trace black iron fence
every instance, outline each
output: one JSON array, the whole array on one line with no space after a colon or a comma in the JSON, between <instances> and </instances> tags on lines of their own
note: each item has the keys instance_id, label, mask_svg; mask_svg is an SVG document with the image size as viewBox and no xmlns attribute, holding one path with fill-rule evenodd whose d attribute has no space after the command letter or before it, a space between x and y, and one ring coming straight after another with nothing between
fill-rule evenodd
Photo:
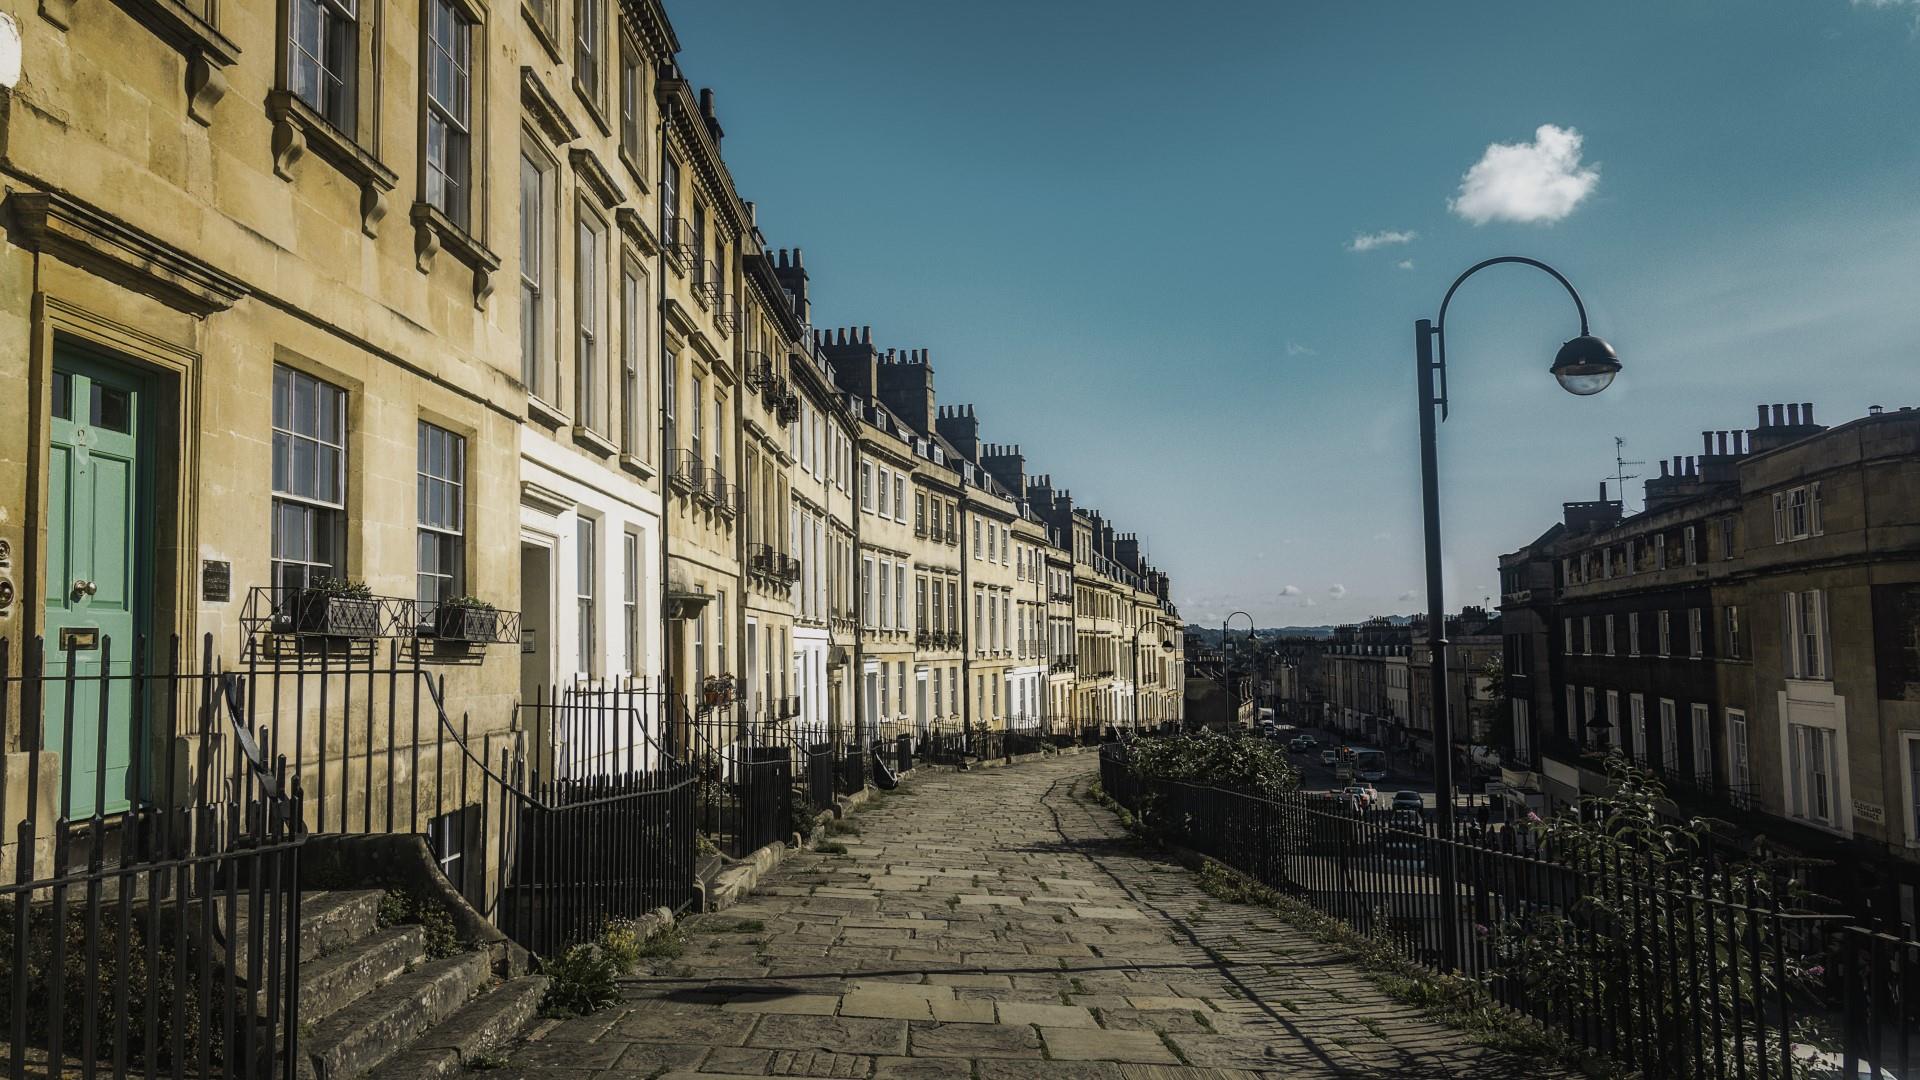
<instances>
[{"instance_id":1,"label":"black iron fence","mask_svg":"<svg viewBox=\"0 0 1920 1080\"><path fill-rule=\"evenodd\" d=\"M175 638L157 650L142 638L123 650L105 637L53 653L37 638L16 654L0 639L0 747L17 751L0 778L9 882L0 886L0 1041L9 1074L293 1077L296 1059L302 801L271 726L248 730L246 685L214 665L209 638L195 658Z\"/></svg>"},{"instance_id":2,"label":"black iron fence","mask_svg":"<svg viewBox=\"0 0 1920 1080\"><path fill-rule=\"evenodd\" d=\"M1465 827L1454 837L1440 837L1422 814L1358 807L1351 800L1302 794L1276 800L1205 786L1143 778L1129 767L1124 746L1101 750L1102 787L1154 829L1352 926L1413 962L1443 968L1440 860L1451 859L1457 870L1462 973L1481 982L1500 1004L1650 1077L1832 1077L1912 1080L1920 1035L1920 945L1909 926L1874 931L1797 903L1806 894L1789 873L1705 860L1681 862L1591 845L1536 840L1533 831Z\"/></svg>"}]
</instances>

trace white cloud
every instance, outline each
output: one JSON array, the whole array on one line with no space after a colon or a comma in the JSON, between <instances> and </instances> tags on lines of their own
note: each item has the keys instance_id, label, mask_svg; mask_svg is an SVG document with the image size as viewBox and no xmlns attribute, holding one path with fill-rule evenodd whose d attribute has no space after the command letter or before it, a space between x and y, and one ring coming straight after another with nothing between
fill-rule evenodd
<instances>
[{"instance_id":1,"label":"white cloud","mask_svg":"<svg viewBox=\"0 0 1920 1080\"><path fill-rule=\"evenodd\" d=\"M1293 341L1288 341L1286 345L1286 352L1289 357L1306 356L1313 356L1318 355L1317 350L1307 345Z\"/></svg>"},{"instance_id":2,"label":"white cloud","mask_svg":"<svg viewBox=\"0 0 1920 1080\"><path fill-rule=\"evenodd\" d=\"M1317 601L1311 597L1306 597L1303 602L1303 606L1311 608L1317 606Z\"/></svg>"},{"instance_id":3,"label":"white cloud","mask_svg":"<svg viewBox=\"0 0 1920 1080\"><path fill-rule=\"evenodd\" d=\"M1397 268L1403 270L1414 270L1414 260L1409 258L1401 260L1395 264Z\"/></svg>"},{"instance_id":4,"label":"white cloud","mask_svg":"<svg viewBox=\"0 0 1920 1080\"><path fill-rule=\"evenodd\" d=\"M1342 584L1337 583L1330 586L1327 591L1331 595L1336 598L1344 597L1347 593L1347 588Z\"/></svg>"},{"instance_id":5,"label":"white cloud","mask_svg":"<svg viewBox=\"0 0 1920 1080\"><path fill-rule=\"evenodd\" d=\"M1546 124L1537 128L1533 142L1513 144L1493 143L1463 177L1457 197L1449 201L1450 211L1478 226L1493 221L1548 224L1564 219L1593 192L1599 181L1598 165L1582 165L1581 156L1583 138L1575 129Z\"/></svg>"},{"instance_id":6,"label":"white cloud","mask_svg":"<svg viewBox=\"0 0 1920 1080\"><path fill-rule=\"evenodd\" d=\"M1284 596L1297 596L1301 594L1301 591L1297 586L1289 584L1282 588L1279 595Z\"/></svg>"},{"instance_id":7,"label":"white cloud","mask_svg":"<svg viewBox=\"0 0 1920 1080\"><path fill-rule=\"evenodd\" d=\"M1418 600L1418 593L1412 590L1408 590L1399 595L1398 600L1401 602L1406 602Z\"/></svg>"},{"instance_id":8,"label":"white cloud","mask_svg":"<svg viewBox=\"0 0 1920 1080\"><path fill-rule=\"evenodd\" d=\"M1418 233L1411 230L1381 230L1369 233L1357 233L1347 246L1347 250L1358 253L1369 251L1379 247L1408 244L1418 239Z\"/></svg>"}]
</instances>

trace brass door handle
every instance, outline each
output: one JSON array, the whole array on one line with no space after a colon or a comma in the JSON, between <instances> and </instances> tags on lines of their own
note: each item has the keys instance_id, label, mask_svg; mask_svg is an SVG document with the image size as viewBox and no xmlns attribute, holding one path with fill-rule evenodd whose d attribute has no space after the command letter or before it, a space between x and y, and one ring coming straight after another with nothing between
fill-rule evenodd
<instances>
[{"instance_id":1,"label":"brass door handle","mask_svg":"<svg viewBox=\"0 0 1920 1080\"><path fill-rule=\"evenodd\" d=\"M83 596L93 596L97 590L97 583L90 580L78 578L73 582L71 596L76 600Z\"/></svg>"}]
</instances>

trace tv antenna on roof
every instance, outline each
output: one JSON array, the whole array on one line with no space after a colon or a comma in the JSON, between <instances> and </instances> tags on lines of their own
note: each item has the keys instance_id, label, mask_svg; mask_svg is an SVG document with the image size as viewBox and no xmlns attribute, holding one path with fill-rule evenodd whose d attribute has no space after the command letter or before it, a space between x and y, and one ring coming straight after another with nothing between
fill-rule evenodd
<instances>
[{"instance_id":1,"label":"tv antenna on roof","mask_svg":"<svg viewBox=\"0 0 1920 1080\"><path fill-rule=\"evenodd\" d=\"M1644 461L1624 459L1624 439L1618 435L1614 436L1615 449L1616 471L1610 479L1615 483L1615 490L1619 493L1623 514L1628 513L1625 482L1626 480L1639 478L1639 474L1626 474L1623 469L1631 465L1644 465Z\"/></svg>"}]
</instances>

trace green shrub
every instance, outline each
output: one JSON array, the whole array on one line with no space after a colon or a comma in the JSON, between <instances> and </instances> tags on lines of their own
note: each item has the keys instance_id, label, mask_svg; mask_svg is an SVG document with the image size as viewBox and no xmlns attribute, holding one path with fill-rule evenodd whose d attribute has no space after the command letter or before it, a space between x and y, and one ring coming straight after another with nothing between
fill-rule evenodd
<instances>
[{"instance_id":1,"label":"green shrub","mask_svg":"<svg viewBox=\"0 0 1920 1080\"><path fill-rule=\"evenodd\" d=\"M1142 778L1213 786L1266 798L1279 798L1298 790L1299 774L1279 747L1269 740L1248 735L1204 730L1198 732L1136 739L1129 746L1129 763Z\"/></svg>"},{"instance_id":2,"label":"green shrub","mask_svg":"<svg viewBox=\"0 0 1920 1080\"><path fill-rule=\"evenodd\" d=\"M585 1016L611 1006L618 1000L616 981L620 974L613 956L596 945L577 945L568 949L558 957L542 964L549 983L542 1004L542 1013L554 1017Z\"/></svg>"},{"instance_id":3,"label":"green shrub","mask_svg":"<svg viewBox=\"0 0 1920 1080\"><path fill-rule=\"evenodd\" d=\"M437 901L406 890L390 889L381 897L376 920L381 927L420 925L425 933L425 949L431 959L449 958L463 951L450 911Z\"/></svg>"},{"instance_id":4,"label":"green shrub","mask_svg":"<svg viewBox=\"0 0 1920 1080\"><path fill-rule=\"evenodd\" d=\"M205 1010L218 1010L216 1017L225 1017L217 999L225 979L217 962L212 969L212 986L202 985L198 961L189 960L183 980L166 926L157 942L147 938L148 908L136 902L125 938L126 962L121 964L120 906L109 901L101 910L99 932L90 936L83 896L71 896L62 924L57 927L50 904L28 905L25 986L26 1040L29 1046L46 1047L53 1027L49 1006L55 991L54 943L61 938L65 950L60 967L61 1039L69 1055L78 1048L89 1017L95 1026L97 1057L107 1061L123 1050L130 1065L143 1063L164 1067L174 1064L173 1045L177 1034L185 1063L198 1062ZM0 1014L10 1026L14 1010L16 900L0 898ZM150 1002L156 1019L155 1042L147 1044L146 1016ZM212 1062L224 1063L225 1048L217 1037L208 1049ZM87 977L88 940L93 942L98 967L92 980ZM125 1011L116 1012L116 995L124 988ZM183 1024L175 1030L175 1007L182 1009Z\"/></svg>"},{"instance_id":5,"label":"green shrub","mask_svg":"<svg viewBox=\"0 0 1920 1080\"><path fill-rule=\"evenodd\" d=\"M794 826L794 831L800 835L803 841L811 837L815 828L815 816L809 792L800 788L790 788L789 792L790 796L790 817Z\"/></svg>"}]
</instances>

